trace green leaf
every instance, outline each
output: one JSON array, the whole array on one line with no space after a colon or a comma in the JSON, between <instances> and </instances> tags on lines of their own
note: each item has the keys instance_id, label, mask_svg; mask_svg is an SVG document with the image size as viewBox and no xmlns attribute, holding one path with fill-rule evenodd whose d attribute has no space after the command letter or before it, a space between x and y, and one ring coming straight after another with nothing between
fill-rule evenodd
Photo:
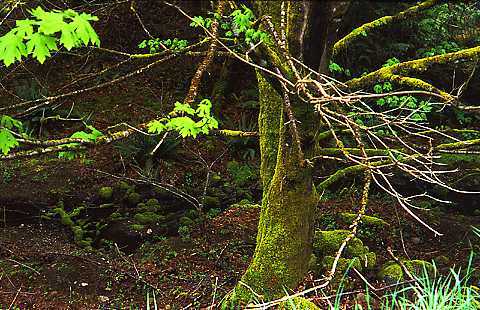
<instances>
[{"instance_id":1,"label":"green leaf","mask_svg":"<svg viewBox=\"0 0 480 310\"><path fill-rule=\"evenodd\" d=\"M23 129L23 127L21 121L19 121L7 115L3 115L0 119L0 126L4 127L8 129L13 129L11 128L15 127L20 131L24 130Z\"/></svg>"},{"instance_id":2,"label":"green leaf","mask_svg":"<svg viewBox=\"0 0 480 310\"><path fill-rule=\"evenodd\" d=\"M69 51L74 47L77 45L78 37L75 35L73 26L71 24L67 24L64 28L61 29L61 32L60 43L64 45L67 50Z\"/></svg>"},{"instance_id":3,"label":"green leaf","mask_svg":"<svg viewBox=\"0 0 480 310\"><path fill-rule=\"evenodd\" d=\"M50 50L58 50L57 46L56 41L53 37L47 36L38 32L32 35L27 43L27 53L31 53L42 65L45 60L47 56L51 56Z\"/></svg>"},{"instance_id":4,"label":"green leaf","mask_svg":"<svg viewBox=\"0 0 480 310\"><path fill-rule=\"evenodd\" d=\"M165 130L166 128L166 127L161 121L155 120L154 120L147 125L149 134L150 133L155 133L159 134Z\"/></svg>"},{"instance_id":5,"label":"green leaf","mask_svg":"<svg viewBox=\"0 0 480 310\"><path fill-rule=\"evenodd\" d=\"M12 30L0 38L0 59L4 62L5 66L9 66L17 60L20 61L22 56L27 56L26 47L22 38L16 35L14 30Z\"/></svg>"},{"instance_id":6,"label":"green leaf","mask_svg":"<svg viewBox=\"0 0 480 310\"><path fill-rule=\"evenodd\" d=\"M63 28L67 25L64 21L64 14L57 11L53 11L51 12L43 12L39 18L41 20L36 23L39 25L38 32L41 32L46 35L50 35L60 31Z\"/></svg>"},{"instance_id":7,"label":"green leaf","mask_svg":"<svg viewBox=\"0 0 480 310\"><path fill-rule=\"evenodd\" d=\"M376 84L373 89L376 94L384 93L383 92L383 90L382 85L378 84Z\"/></svg>"},{"instance_id":8,"label":"green leaf","mask_svg":"<svg viewBox=\"0 0 480 310\"><path fill-rule=\"evenodd\" d=\"M174 111L177 112L184 112L190 115L195 115L195 111L188 103L184 103L176 102L175 104Z\"/></svg>"},{"instance_id":9,"label":"green leaf","mask_svg":"<svg viewBox=\"0 0 480 310\"><path fill-rule=\"evenodd\" d=\"M74 18L71 24L73 29L74 29L75 33L83 43L84 45L88 45L90 41L94 45L99 46L100 42L98 36L93 28L89 22L90 21L94 21L98 20L98 18L89 14L82 13Z\"/></svg>"},{"instance_id":10,"label":"green leaf","mask_svg":"<svg viewBox=\"0 0 480 310\"><path fill-rule=\"evenodd\" d=\"M392 91L393 87L391 83L389 82L384 82L383 87L383 91L388 92Z\"/></svg>"},{"instance_id":11,"label":"green leaf","mask_svg":"<svg viewBox=\"0 0 480 310\"><path fill-rule=\"evenodd\" d=\"M23 19L25 20L17 20L16 23L16 34L18 37L23 39L28 37L32 35L33 33L33 27L34 21L27 19Z\"/></svg>"},{"instance_id":12,"label":"green leaf","mask_svg":"<svg viewBox=\"0 0 480 310\"><path fill-rule=\"evenodd\" d=\"M384 106L385 104L385 99L383 98L381 98L377 100L376 103L378 106Z\"/></svg>"},{"instance_id":13,"label":"green leaf","mask_svg":"<svg viewBox=\"0 0 480 310\"><path fill-rule=\"evenodd\" d=\"M7 155L11 149L19 145L18 141L16 139L7 129L3 128L4 129L0 129L0 148L1 152L5 155Z\"/></svg>"}]
</instances>

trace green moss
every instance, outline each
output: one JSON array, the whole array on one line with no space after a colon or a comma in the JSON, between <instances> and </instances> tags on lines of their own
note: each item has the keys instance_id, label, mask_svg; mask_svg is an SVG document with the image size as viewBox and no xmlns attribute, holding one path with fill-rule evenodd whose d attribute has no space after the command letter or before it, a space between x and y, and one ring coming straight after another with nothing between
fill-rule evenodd
<instances>
[{"instance_id":1,"label":"green moss","mask_svg":"<svg viewBox=\"0 0 480 310\"><path fill-rule=\"evenodd\" d=\"M283 310L320 310L320 308L318 307L313 303L306 299L302 297L295 297L285 301L284 301L278 305L278 309Z\"/></svg>"},{"instance_id":2,"label":"green moss","mask_svg":"<svg viewBox=\"0 0 480 310\"><path fill-rule=\"evenodd\" d=\"M117 185L118 189L123 192L126 193L131 187L128 183L124 181L120 181Z\"/></svg>"},{"instance_id":3,"label":"green moss","mask_svg":"<svg viewBox=\"0 0 480 310\"><path fill-rule=\"evenodd\" d=\"M239 202L231 205L232 208L236 208L251 209L256 209L262 207L258 204L255 204L250 202L250 200L246 199L244 199Z\"/></svg>"},{"instance_id":4,"label":"green moss","mask_svg":"<svg viewBox=\"0 0 480 310\"><path fill-rule=\"evenodd\" d=\"M220 199L217 197L209 196L205 196L203 200L203 206L208 209L215 208L220 208Z\"/></svg>"},{"instance_id":5,"label":"green moss","mask_svg":"<svg viewBox=\"0 0 480 310\"><path fill-rule=\"evenodd\" d=\"M403 263L409 272L421 276L425 274L426 273L429 275L434 275L436 270L434 266L429 262L422 260L404 260Z\"/></svg>"},{"instance_id":6,"label":"green moss","mask_svg":"<svg viewBox=\"0 0 480 310\"><path fill-rule=\"evenodd\" d=\"M179 224L183 226L190 226L194 225L194 221L191 218L184 216L179 219Z\"/></svg>"},{"instance_id":7,"label":"green moss","mask_svg":"<svg viewBox=\"0 0 480 310\"><path fill-rule=\"evenodd\" d=\"M359 255L358 257L361 262L362 266L368 269L371 269L375 267L377 262L377 258L375 253L373 252L367 252L369 253Z\"/></svg>"},{"instance_id":8,"label":"green moss","mask_svg":"<svg viewBox=\"0 0 480 310\"><path fill-rule=\"evenodd\" d=\"M393 261L390 261L385 263L377 274L377 278L380 280L385 280L390 279L394 280L399 281L403 280L403 271L401 266Z\"/></svg>"},{"instance_id":9,"label":"green moss","mask_svg":"<svg viewBox=\"0 0 480 310\"><path fill-rule=\"evenodd\" d=\"M148 212L139 213L135 214L134 219L137 223L143 225L154 224L164 220L166 218L163 216L161 216L155 213L147 211Z\"/></svg>"},{"instance_id":10,"label":"green moss","mask_svg":"<svg viewBox=\"0 0 480 310\"><path fill-rule=\"evenodd\" d=\"M362 216L361 220L362 226L366 226L378 228L384 228L385 226L389 226L389 224L384 220L380 218L371 216L365 216ZM357 214L345 212L343 212L339 214L339 218L346 224L347 224L351 225L356 217L357 217Z\"/></svg>"},{"instance_id":11,"label":"green moss","mask_svg":"<svg viewBox=\"0 0 480 310\"><path fill-rule=\"evenodd\" d=\"M406 268L412 275L421 276L425 275L426 272L429 275L435 275L435 267L430 263L426 261L422 260L402 260L402 263ZM394 261L387 261L381 268L377 275L377 279L384 280L387 278L394 279L400 281L404 279L404 273L400 265Z\"/></svg>"},{"instance_id":12,"label":"green moss","mask_svg":"<svg viewBox=\"0 0 480 310\"><path fill-rule=\"evenodd\" d=\"M135 192L132 192L128 194L127 198L127 202L129 206L135 206L139 203L140 203L142 199L141 195Z\"/></svg>"},{"instance_id":13,"label":"green moss","mask_svg":"<svg viewBox=\"0 0 480 310\"><path fill-rule=\"evenodd\" d=\"M144 225L138 224L133 224L129 225L129 228L135 231L143 231L145 227Z\"/></svg>"},{"instance_id":14,"label":"green moss","mask_svg":"<svg viewBox=\"0 0 480 310\"><path fill-rule=\"evenodd\" d=\"M314 235L313 246L314 251L319 257L336 253L345 239L351 232L347 230L339 230L325 231L317 230ZM368 253L368 247L364 246L362 241L354 236L348 243L345 251L345 255L350 258L362 255Z\"/></svg>"},{"instance_id":15,"label":"green moss","mask_svg":"<svg viewBox=\"0 0 480 310\"><path fill-rule=\"evenodd\" d=\"M120 212L115 212L111 214L109 218L113 221L119 220L122 219L123 216L122 215Z\"/></svg>"},{"instance_id":16,"label":"green moss","mask_svg":"<svg viewBox=\"0 0 480 310\"><path fill-rule=\"evenodd\" d=\"M192 219L198 218L200 214L199 213L196 209L190 209L186 211L184 216L188 217Z\"/></svg>"},{"instance_id":17,"label":"green moss","mask_svg":"<svg viewBox=\"0 0 480 310\"><path fill-rule=\"evenodd\" d=\"M98 192L98 195L101 200L105 202L110 202L113 196L113 188L111 187L101 187Z\"/></svg>"},{"instance_id":18,"label":"green moss","mask_svg":"<svg viewBox=\"0 0 480 310\"><path fill-rule=\"evenodd\" d=\"M111 208L115 206L115 204L111 203L105 203L107 204L102 204L97 207L99 208Z\"/></svg>"},{"instance_id":19,"label":"green moss","mask_svg":"<svg viewBox=\"0 0 480 310\"><path fill-rule=\"evenodd\" d=\"M349 258L344 258L340 257L338 261L336 269L338 273L342 273L346 271L349 267L349 266L354 267L359 270L362 270L362 265L360 261L357 257L348 259ZM330 270L333 264L335 258L336 257L327 255L323 259L321 263L321 266L322 270L326 271Z\"/></svg>"}]
</instances>

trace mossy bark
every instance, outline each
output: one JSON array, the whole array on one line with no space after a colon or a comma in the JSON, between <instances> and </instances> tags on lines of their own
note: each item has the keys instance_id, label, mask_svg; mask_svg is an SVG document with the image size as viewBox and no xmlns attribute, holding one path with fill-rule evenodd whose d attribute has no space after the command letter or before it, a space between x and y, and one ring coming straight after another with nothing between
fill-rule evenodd
<instances>
[{"instance_id":1,"label":"mossy bark","mask_svg":"<svg viewBox=\"0 0 480 310\"><path fill-rule=\"evenodd\" d=\"M286 290L294 288L307 272L308 264L312 251L313 225L314 211L317 201L310 168L304 166L296 148L290 143L284 117L284 104L282 95L277 91L280 87L274 87L274 82L260 72L257 72L260 108L259 119L259 127L261 162L261 179L264 191L259 222L256 249L251 263L241 280L230 297L230 300L248 302L254 300L269 300L284 295ZM278 21L280 14L280 2L268 2L260 1L256 4L262 15L271 15L274 22ZM289 2L285 7L287 14L295 14L301 16L294 7L302 3ZM287 20L289 24L293 18L288 15ZM287 24L285 29L293 29Z\"/></svg>"}]
</instances>

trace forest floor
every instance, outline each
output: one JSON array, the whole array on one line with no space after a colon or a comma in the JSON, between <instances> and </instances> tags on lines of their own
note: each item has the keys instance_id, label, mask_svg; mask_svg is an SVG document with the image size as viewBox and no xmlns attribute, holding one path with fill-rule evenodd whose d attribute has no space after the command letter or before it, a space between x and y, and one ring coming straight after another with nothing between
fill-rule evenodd
<instances>
[{"instance_id":1,"label":"forest floor","mask_svg":"<svg viewBox=\"0 0 480 310\"><path fill-rule=\"evenodd\" d=\"M233 207L195 227L187 241L177 236L155 238L146 242L129 256L113 245L92 251L87 251L73 243L71 231L56 222L36 220L2 227L0 237L0 309L129 309L145 309L146 300L155 297L159 309L201 309L217 305L223 296L237 283L248 264L254 250L259 208ZM480 216L468 217L468 223L459 221L458 214L444 214L435 225L445 236L435 237L415 221L400 215L401 211L390 203L373 198L369 208L371 214L382 214L384 218L389 218L391 225L388 230L363 241L377 254L378 266L391 258L386 251L386 247L392 247L399 257L429 260L442 256L449 258L438 268L444 271L453 266L465 266L471 249L469 242L469 226L480 224ZM352 199L340 199L323 202L318 210L324 214L321 226L332 227L334 215L352 209ZM345 310L364 295L365 281L351 273L351 284L342 304ZM364 274L369 283L379 289L379 295L386 292L380 289L387 285L375 278L377 268ZM334 290L328 289L322 293L308 295L311 299L324 307L328 306L325 295L334 294ZM297 290L307 289L316 285L319 278L310 272Z\"/></svg>"}]
</instances>

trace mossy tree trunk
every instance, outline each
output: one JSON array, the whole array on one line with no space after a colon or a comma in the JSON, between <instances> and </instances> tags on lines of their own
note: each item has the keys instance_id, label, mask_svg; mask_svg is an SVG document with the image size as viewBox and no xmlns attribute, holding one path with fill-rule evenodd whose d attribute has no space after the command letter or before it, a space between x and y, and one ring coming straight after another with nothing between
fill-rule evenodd
<instances>
[{"instance_id":1,"label":"mossy tree trunk","mask_svg":"<svg viewBox=\"0 0 480 310\"><path fill-rule=\"evenodd\" d=\"M308 269L308 264L312 251L313 222L315 209L318 200L313 186L311 170L303 163L303 159L291 138L284 109L284 102L278 82L265 75L261 72L257 72L260 103L259 124L261 163L261 179L263 186L262 206L258 228L257 242L253 260L235 290L232 297L236 300L247 302L253 298L268 300L285 295L286 290L294 288L305 275ZM288 46L298 54L301 49L301 28L305 5L300 1L285 1L286 23ZM281 16L281 1L257 1L254 6L258 11L256 16L267 15L272 17L273 24L278 28ZM304 103L293 101L294 110L306 110L300 105Z\"/></svg>"}]
</instances>

